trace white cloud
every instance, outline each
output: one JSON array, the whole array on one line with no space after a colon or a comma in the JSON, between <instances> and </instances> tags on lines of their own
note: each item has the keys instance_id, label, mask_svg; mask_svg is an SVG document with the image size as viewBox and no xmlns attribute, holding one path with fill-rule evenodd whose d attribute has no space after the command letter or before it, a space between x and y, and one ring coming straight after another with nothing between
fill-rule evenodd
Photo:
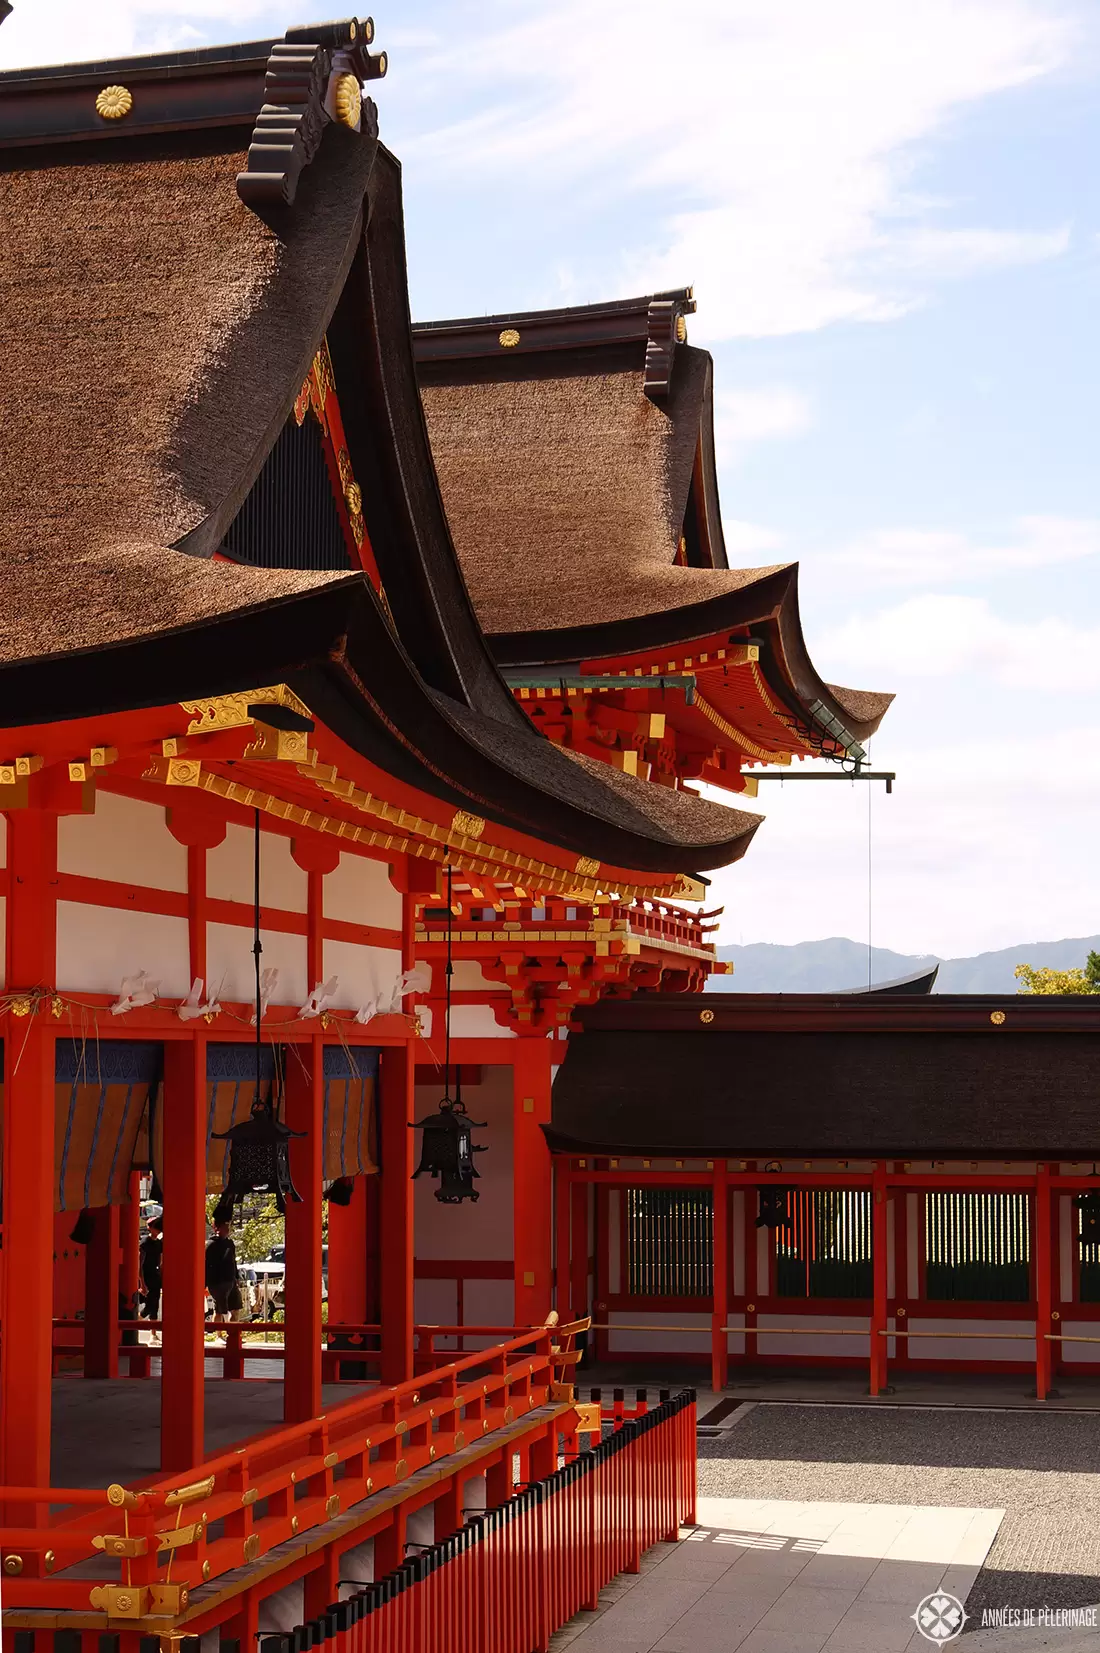
<instances>
[{"instance_id":1,"label":"white cloud","mask_svg":"<svg viewBox=\"0 0 1100 1653\"><path fill-rule=\"evenodd\" d=\"M280 36L294 19L292 6L272 5L266 0L149 0L14 0L14 10L0 29L0 68L5 69L195 47L208 41Z\"/></svg>"},{"instance_id":2,"label":"white cloud","mask_svg":"<svg viewBox=\"0 0 1100 1653\"><path fill-rule=\"evenodd\" d=\"M910 307L931 281L1059 254L1067 242L1064 228L944 226L945 204L923 201L910 189L915 157L968 106L1052 72L1068 59L1075 38L1065 0L734 0L692 0L671 12L661 0L566 0L523 8L467 2L454 8L456 44L416 64L420 141L401 140L404 158L495 192L519 182L526 198L629 210L627 231L579 265L580 297L695 282L702 306L697 330L709 338L783 334L852 319L883 319ZM437 113L452 109L456 78L469 112L456 120Z\"/></svg>"},{"instance_id":3,"label":"white cloud","mask_svg":"<svg viewBox=\"0 0 1100 1653\"><path fill-rule=\"evenodd\" d=\"M861 583L888 586L952 584L987 580L990 575L1046 568L1096 557L1100 552L1100 520L1035 515L1022 518L1013 534L984 543L966 534L952 530L890 529L870 533L835 551L825 552L818 565L859 575Z\"/></svg>"},{"instance_id":4,"label":"white cloud","mask_svg":"<svg viewBox=\"0 0 1100 1653\"><path fill-rule=\"evenodd\" d=\"M1079 625L1054 617L1019 622L999 616L983 597L929 594L910 598L894 607L849 618L842 626L814 638L814 660L826 675L842 670L845 681L888 681L895 685L904 677L938 678L971 672L1011 688L1027 683L1029 693L1094 692L1100 688L1100 625Z\"/></svg>"},{"instance_id":5,"label":"white cloud","mask_svg":"<svg viewBox=\"0 0 1100 1653\"><path fill-rule=\"evenodd\" d=\"M763 440L794 436L808 429L812 421L809 401L802 393L786 387L776 385L717 392L714 398L715 441L718 460L725 461L734 458L746 444Z\"/></svg>"},{"instance_id":6,"label":"white cloud","mask_svg":"<svg viewBox=\"0 0 1100 1653\"><path fill-rule=\"evenodd\" d=\"M751 566L753 560L765 553L773 551L785 543L785 536L774 530L761 525L741 520L723 517L723 536L730 561L733 566Z\"/></svg>"}]
</instances>

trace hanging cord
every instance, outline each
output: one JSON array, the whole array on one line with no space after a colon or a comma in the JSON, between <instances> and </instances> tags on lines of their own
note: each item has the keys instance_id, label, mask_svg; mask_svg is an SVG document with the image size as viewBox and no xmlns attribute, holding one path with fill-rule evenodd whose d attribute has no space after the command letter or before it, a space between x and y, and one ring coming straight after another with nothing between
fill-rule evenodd
<instances>
[{"instance_id":1,"label":"hanging cord","mask_svg":"<svg viewBox=\"0 0 1100 1653\"><path fill-rule=\"evenodd\" d=\"M262 1039L261 1018L262 1014L261 963L262 947L260 927L260 812L257 808L254 817L254 940L253 944L256 1006L256 1019L255 1052L256 1066L254 1103L260 1101L262 1080Z\"/></svg>"},{"instance_id":2,"label":"hanging cord","mask_svg":"<svg viewBox=\"0 0 1100 1653\"><path fill-rule=\"evenodd\" d=\"M868 783L867 788L867 986L870 991L872 984L872 797L873 787Z\"/></svg>"},{"instance_id":3,"label":"hanging cord","mask_svg":"<svg viewBox=\"0 0 1100 1653\"><path fill-rule=\"evenodd\" d=\"M451 1001L453 967L452 952L453 912L452 884L453 880L452 867L448 861L447 870L447 928L445 984L445 1099L450 1097Z\"/></svg>"}]
</instances>

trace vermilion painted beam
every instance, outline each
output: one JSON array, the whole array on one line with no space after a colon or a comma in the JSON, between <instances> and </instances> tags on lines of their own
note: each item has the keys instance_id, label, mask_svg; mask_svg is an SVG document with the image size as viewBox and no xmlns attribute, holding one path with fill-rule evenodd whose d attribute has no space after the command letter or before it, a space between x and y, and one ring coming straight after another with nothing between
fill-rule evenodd
<instances>
[{"instance_id":1,"label":"vermilion painted beam","mask_svg":"<svg viewBox=\"0 0 1100 1653\"><path fill-rule=\"evenodd\" d=\"M293 1179L302 1203L288 1201L286 1213L286 1245L284 1389L284 1422L301 1423L321 1413L321 1335L323 1112L323 1037L320 1030L310 1043L292 1046L287 1050L286 1123L292 1129L306 1134L290 1143L290 1160Z\"/></svg>"},{"instance_id":2,"label":"vermilion painted beam","mask_svg":"<svg viewBox=\"0 0 1100 1653\"><path fill-rule=\"evenodd\" d=\"M22 1019L10 1014L5 1025L4 1142L4 1243L2 1252L4 1324L8 1332L0 1346L0 1476L9 1485L41 1486L50 1484L54 1197L54 1025L45 1013ZM51 986L56 978L57 815L32 808L8 813L7 992ZM46 1508L40 1506L6 1509L8 1523L34 1525L49 1518Z\"/></svg>"},{"instance_id":3,"label":"vermilion painted beam","mask_svg":"<svg viewBox=\"0 0 1100 1653\"><path fill-rule=\"evenodd\" d=\"M551 1059L555 1051L554 1042L545 1038L519 1039L513 1046L513 1218L515 1283L515 1324L532 1325L543 1323L551 1307L552 1173L551 1157L541 1126L549 1123L551 1102Z\"/></svg>"},{"instance_id":4,"label":"vermilion painted beam","mask_svg":"<svg viewBox=\"0 0 1100 1653\"><path fill-rule=\"evenodd\" d=\"M414 1213L412 1182L416 1134L408 1128L415 1118L416 1043L412 1038L403 1045L382 1050L378 1090L380 1163L379 1214L379 1297L381 1313L381 1380L394 1385L413 1376ZM407 857L395 871L395 881L402 889L402 970L408 970L415 964L415 936L416 894L419 871Z\"/></svg>"},{"instance_id":5,"label":"vermilion painted beam","mask_svg":"<svg viewBox=\"0 0 1100 1653\"><path fill-rule=\"evenodd\" d=\"M192 1030L186 1040L166 1043L164 1052L163 1153L164 1228L162 1321L161 1468L166 1472L187 1472L204 1458L204 1276L206 1165L206 1035Z\"/></svg>"}]
</instances>

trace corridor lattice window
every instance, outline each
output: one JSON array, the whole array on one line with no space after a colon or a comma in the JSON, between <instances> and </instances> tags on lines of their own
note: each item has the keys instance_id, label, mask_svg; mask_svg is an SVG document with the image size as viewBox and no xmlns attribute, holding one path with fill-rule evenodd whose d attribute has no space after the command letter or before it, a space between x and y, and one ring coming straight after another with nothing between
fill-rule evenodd
<instances>
[{"instance_id":1,"label":"corridor lattice window","mask_svg":"<svg viewBox=\"0 0 1100 1653\"><path fill-rule=\"evenodd\" d=\"M868 1190L792 1190L787 1197L788 1225L775 1230L776 1260L776 1295L783 1297L822 1298L870 1298L873 1293L871 1199Z\"/></svg>"},{"instance_id":2,"label":"corridor lattice window","mask_svg":"<svg viewBox=\"0 0 1100 1653\"><path fill-rule=\"evenodd\" d=\"M1079 1287L1079 1301L1084 1302L1100 1302L1100 1241L1082 1238L1084 1213L1074 1209L1073 1216L1078 1240L1080 1256Z\"/></svg>"},{"instance_id":3,"label":"corridor lattice window","mask_svg":"<svg viewBox=\"0 0 1100 1653\"><path fill-rule=\"evenodd\" d=\"M1021 1192L991 1193L952 1193L928 1192L925 1196L925 1296L929 1301L1028 1301L1030 1296L1030 1233L1028 1196Z\"/></svg>"},{"instance_id":4,"label":"corridor lattice window","mask_svg":"<svg viewBox=\"0 0 1100 1653\"><path fill-rule=\"evenodd\" d=\"M626 1191L626 1239L628 1292L635 1296L707 1297L713 1291L713 1206L711 1193L689 1189L633 1188Z\"/></svg>"}]
</instances>

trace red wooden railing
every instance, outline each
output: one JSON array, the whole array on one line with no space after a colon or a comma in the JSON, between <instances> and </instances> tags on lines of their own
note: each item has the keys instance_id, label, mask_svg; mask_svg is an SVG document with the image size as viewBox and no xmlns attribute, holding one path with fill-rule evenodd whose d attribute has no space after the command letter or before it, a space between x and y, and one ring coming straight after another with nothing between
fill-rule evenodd
<instances>
[{"instance_id":1,"label":"red wooden railing","mask_svg":"<svg viewBox=\"0 0 1100 1653\"><path fill-rule=\"evenodd\" d=\"M262 1638L260 1653L294 1653L297 1649L323 1647L327 1653L434 1653L450 1647L466 1653L544 1653L554 1632L584 1608L595 1609L600 1591L618 1572L637 1572L642 1554L657 1541L676 1539L681 1525L695 1522L695 1397L687 1391L621 1426L602 1442L418 1556L291 1633Z\"/></svg>"},{"instance_id":2,"label":"red wooden railing","mask_svg":"<svg viewBox=\"0 0 1100 1653\"><path fill-rule=\"evenodd\" d=\"M534 1328L435 1368L400 1386L374 1388L315 1419L261 1435L201 1465L186 1486L169 1477L140 1488L74 1489L0 1487L8 1523L0 1528L0 1550L19 1557L18 1576L4 1579L4 1607L97 1608L113 1616L142 1617L149 1612L177 1615L186 1607L190 1587L254 1561L281 1544L550 1401L577 1358L572 1343L588 1322ZM116 1562L120 1572L89 1591L89 1580L54 1576L97 1552ZM42 1526L29 1524L45 1505L56 1511ZM111 1533L103 1534L105 1515L113 1522Z\"/></svg>"}]
</instances>

